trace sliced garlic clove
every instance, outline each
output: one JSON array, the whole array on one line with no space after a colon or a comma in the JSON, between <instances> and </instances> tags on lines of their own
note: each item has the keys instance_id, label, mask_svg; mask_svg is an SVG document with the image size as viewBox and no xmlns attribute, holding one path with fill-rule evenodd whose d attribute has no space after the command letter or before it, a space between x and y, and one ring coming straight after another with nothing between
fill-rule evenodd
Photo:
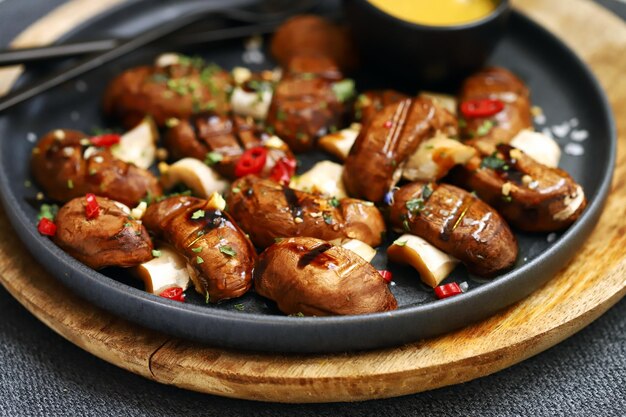
<instances>
[{"instance_id":1,"label":"sliced garlic clove","mask_svg":"<svg viewBox=\"0 0 626 417\"><path fill-rule=\"evenodd\" d=\"M169 189L180 183L186 185L196 195L203 198L207 198L215 192L221 192L228 187L228 182L222 179L216 172L201 161L193 158L184 158L171 165L163 163L159 164L159 169L162 175L160 179L162 184L165 189Z\"/></svg>"},{"instance_id":2,"label":"sliced garlic clove","mask_svg":"<svg viewBox=\"0 0 626 417\"><path fill-rule=\"evenodd\" d=\"M538 162L549 167L557 167L561 156L561 150L557 142L548 136L542 133L529 130L523 130L514 137L510 143L510 145L520 150Z\"/></svg>"},{"instance_id":3,"label":"sliced garlic clove","mask_svg":"<svg viewBox=\"0 0 626 417\"><path fill-rule=\"evenodd\" d=\"M157 148L156 146L159 136L158 130L156 125L151 117L145 117L143 121L134 128L123 135L122 135L119 143L111 147L112 154L117 158L128 163L132 163L138 167L146 169L150 167L154 162Z\"/></svg>"},{"instance_id":4,"label":"sliced garlic clove","mask_svg":"<svg viewBox=\"0 0 626 417\"><path fill-rule=\"evenodd\" d=\"M327 152L335 156L341 160L345 161L362 127L360 123L353 123L349 128L340 130L340 131L326 135L320 138L318 143L321 148Z\"/></svg>"},{"instance_id":5,"label":"sliced garlic clove","mask_svg":"<svg viewBox=\"0 0 626 417\"><path fill-rule=\"evenodd\" d=\"M403 167L402 177L410 181L434 181L439 179L446 175L452 167L458 164L464 164L472 158L476 154L476 150L472 147L465 145L457 140L451 139L442 134L438 134L437 136L422 142L415 153L409 157Z\"/></svg>"},{"instance_id":6,"label":"sliced garlic clove","mask_svg":"<svg viewBox=\"0 0 626 417\"><path fill-rule=\"evenodd\" d=\"M342 179L343 169L343 165L330 161L320 161L313 166L310 170L299 176L293 178L290 183L290 187L297 190L319 194L328 197L334 197L338 199L346 198L347 194Z\"/></svg>"},{"instance_id":7,"label":"sliced garlic clove","mask_svg":"<svg viewBox=\"0 0 626 417\"><path fill-rule=\"evenodd\" d=\"M149 261L134 268L134 272L138 277L144 281L146 291L158 295L166 289L173 287L180 287L184 290L189 286L190 278L187 268L187 263L184 257L168 246L159 248L160 256L156 257Z\"/></svg>"},{"instance_id":8,"label":"sliced garlic clove","mask_svg":"<svg viewBox=\"0 0 626 417\"><path fill-rule=\"evenodd\" d=\"M418 236L408 234L404 234L397 239L387 250L388 257L393 262L410 265L418 271L423 282L428 285L434 288L446 278L454 269L459 262L459 260L443 252Z\"/></svg>"},{"instance_id":9,"label":"sliced garlic clove","mask_svg":"<svg viewBox=\"0 0 626 417\"><path fill-rule=\"evenodd\" d=\"M350 239L345 241L340 244L343 248L350 250L355 253L368 262L372 261L376 254L376 250L369 245L364 242L357 239Z\"/></svg>"},{"instance_id":10,"label":"sliced garlic clove","mask_svg":"<svg viewBox=\"0 0 626 417\"><path fill-rule=\"evenodd\" d=\"M234 113L241 116L250 116L257 120L265 120L267 116L272 99L273 91L265 90L261 92L247 91L240 87L235 87L232 92L231 97L231 106Z\"/></svg>"}]
</instances>

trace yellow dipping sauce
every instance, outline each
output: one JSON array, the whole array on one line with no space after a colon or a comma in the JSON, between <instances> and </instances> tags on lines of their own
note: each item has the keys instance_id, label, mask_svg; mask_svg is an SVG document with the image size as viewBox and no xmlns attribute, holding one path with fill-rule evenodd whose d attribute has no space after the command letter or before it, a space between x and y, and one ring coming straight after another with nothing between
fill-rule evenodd
<instances>
[{"instance_id":1,"label":"yellow dipping sauce","mask_svg":"<svg viewBox=\"0 0 626 417\"><path fill-rule=\"evenodd\" d=\"M482 19L494 11L499 2L496 0L367 0L373 5L386 13L399 19L418 24L436 26L459 25Z\"/></svg>"}]
</instances>

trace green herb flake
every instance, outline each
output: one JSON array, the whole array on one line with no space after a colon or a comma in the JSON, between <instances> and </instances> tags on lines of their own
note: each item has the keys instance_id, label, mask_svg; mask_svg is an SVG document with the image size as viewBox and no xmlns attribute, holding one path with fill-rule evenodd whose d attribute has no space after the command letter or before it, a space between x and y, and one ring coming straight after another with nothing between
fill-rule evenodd
<instances>
[{"instance_id":1,"label":"green herb flake","mask_svg":"<svg viewBox=\"0 0 626 417\"><path fill-rule=\"evenodd\" d=\"M232 188L231 192L234 194L237 194L241 192L241 189L239 187L236 187Z\"/></svg>"},{"instance_id":2,"label":"green herb flake","mask_svg":"<svg viewBox=\"0 0 626 417\"><path fill-rule=\"evenodd\" d=\"M162 253L160 250L152 250L152 255L154 258L158 258L161 257Z\"/></svg>"},{"instance_id":3,"label":"green herb flake","mask_svg":"<svg viewBox=\"0 0 626 417\"><path fill-rule=\"evenodd\" d=\"M244 304L234 304L233 306L236 310L240 311L244 311L245 309L245 308Z\"/></svg>"},{"instance_id":4,"label":"green herb flake","mask_svg":"<svg viewBox=\"0 0 626 417\"><path fill-rule=\"evenodd\" d=\"M512 197L509 195L505 195L507 196L502 196L502 200L507 203L513 202L512 201Z\"/></svg>"},{"instance_id":5,"label":"green herb flake","mask_svg":"<svg viewBox=\"0 0 626 417\"><path fill-rule=\"evenodd\" d=\"M54 221L55 218L59 210L59 206L55 204L50 205L48 204L44 204L40 207L40 211L38 215L38 220L41 220L42 218L46 218L52 221Z\"/></svg>"},{"instance_id":6,"label":"green herb flake","mask_svg":"<svg viewBox=\"0 0 626 417\"><path fill-rule=\"evenodd\" d=\"M425 202L423 198L416 198L410 200L405 203L405 205L408 211L413 214L417 214L421 212L424 208L425 206Z\"/></svg>"},{"instance_id":7,"label":"green herb flake","mask_svg":"<svg viewBox=\"0 0 626 417\"><path fill-rule=\"evenodd\" d=\"M203 210L198 210L194 212L191 217L192 220L197 220L201 218L204 218L205 214L205 211Z\"/></svg>"},{"instance_id":8,"label":"green herb flake","mask_svg":"<svg viewBox=\"0 0 626 417\"><path fill-rule=\"evenodd\" d=\"M394 245L402 247L406 246L407 242L406 240L397 240L393 242Z\"/></svg>"},{"instance_id":9,"label":"green herb flake","mask_svg":"<svg viewBox=\"0 0 626 417\"><path fill-rule=\"evenodd\" d=\"M339 207L340 203L338 199L335 197L333 197L328 201L331 206L337 208L335 207Z\"/></svg>"},{"instance_id":10,"label":"green herb flake","mask_svg":"<svg viewBox=\"0 0 626 417\"><path fill-rule=\"evenodd\" d=\"M69 179L67 182L67 188L69 189L73 189L74 187L74 185L73 180Z\"/></svg>"},{"instance_id":11,"label":"green herb flake","mask_svg":"<svg viewBox=\"0 0 626 417\"><path fill-rule=\"evenodd\" d=\"M272 126L267 126L265 129L268 134L273 135L274 135L275 131L275 128Z\"/></svg>"},{"instance_id":12,"label":"green herb flake","mask_svg":"<svg viewBox=\"0 0 626 417\"><path fill-rule=\"evenodd\" d=\"M197 264L201 264L205 262L204 261L202 257L198 256L196 258L196 262Z\"/></svg>"},{"instance_id":13,"label":"green herb flake","mask_svg":"<svg viewBox=\"0 0 626 417\"><path fill-rule=\"evenodd\" d=\"M506 164L504 160L498 157L496 152L493 153L493 154L484 158L481 162L480 167L483 168L487 168L491 169L496 170L503 168Z\"/></svg>"},{"instance_id":14,"label":"green herb flake","mask_svg":"<svg viewBox=\"0 0 626 417\"><path fill-rule=\"evenodd\" d=\"M300 74L300 78L304 80L311 80L316 78L316 74L308 72L305 72Z\"/></svg>"},{"instance_id":15,"label":"green herb flake","mask_svg":"<svg viewBox=\"0 0 626 417\"><path fill-rule=\"evenodd\" d=\"M458 119L458 124L459 128L465 128L467 127L467 123L465 119L461 118Z\"/></svg>"},{"instance_id":16,"label":"green herb flake","mask_svg":"<svg viewBox=\"0 0 626 417\"><path fill-rule=\"evenodd\" d=\"M344 102L348 100L354 96L355 92L355 82L351 79L344 79L344 80L334 83L331 88L336 97L339 102Z\"/></svg>"},{"instance_id":17,"label":"green herb flake","mask_svg":"<svg viewBox=\"0 0 626 417\"><path fill-rule=\"evenodd\" d=\"M202 251L202 247L195 247L197 248L192 248L192 251L195 253L200 253Z\"/></svg>"},{"instance_id":18,"label":"green herb flake","mask_svg":"<svg viewBox=\"0 0 626 417\"><path fill-rule=\"evenodd\" d=\"M490 120L487 120L477 129L476 134L479 136L484 136L488 134L494 126L494 122Z\"/></svg>"},{"instance_id":19,"label":"green herb flake","mask_svg":"<svg viewBox=\"0 0 626 417\"><path fill-rule=\"evenodd\" d=\"M210 295L208 291L207 291L205 295L205 303L208 304L209 304L210 300Z\"/></svg>"},{"instance_id":20,"label":"green herb flake","mask_svg":"<svg viewBox=\"0 0 626 417\"><path fill-rule=\"evenodd\" d=\"M226 245L219 247L220 252L221 252L226 255L232 257L236 256L237 253L236 252L231 246L224 246Z\"/></svg>"},{"instance_id":21,"label":"green herb flake","mask_svg":"<svg viewBox=\"0 0 626 417\"><path fill-rule=\"evenodd\" d=\"M205 158L204 163L209 166L212 166L222 161L224 157L221 153L215 152L210 152L206 154Z\"/></svg>"},{"instance_id":22,"label":"green herb flake","mask_svg":"<svg viewBox=\"0 0 626 417\"><path fill-rule=\"evenodd\" d=\"M331 214L329 213L324 212L322 215L323 218L325 223L329 225L332 225L333 223L333 218Z\"/></svg>"},{"instance_id":23,"label":"green herb flake","mask_svg":"<svg viewBox=\"0 0 626 417\"><path fill-rule=\"evenodd\" d=\"M276 237L278 238L274 238L274 243L279 243L283 241L285 239L281 237Z\"/></svg>"},{"instance_id":24,"label":"green herb flake","mask_svg":"<svg viewBox=\"0 0 626 417\"><path fill-rule=\"evenodd\" d=\"M403 222L403 227L405 231L410 231L410 226L408 220L405 219Z\"/></svg>"},{"instance_id":25,"label":"green herb flake","mask_svg":"<svg viewBox=\"0 0 626 417\"><path fill-rule=\"evenodd\" d=\"M132 227L132 223L128 222L126 222L125 224L124 222L124 227L127 228L128 228Z\"/></svg>"},{"instance_id":26,"label":"green herb flake","mask_svg":"<svg viewBox=\"0 0 626 417\"><path fill-rule=\"evenodd\" d=\"M287 115L282 109L278 109L276 115L276 119L279 121L284 121L287 119Z\"/></svg>"},{"instance_id":27,"label":"green herb flake","mask_svg":"<svg viewBox=\"0 0 626 417\"><path fill-rule=\"evenodd\" d=\"M425 202L426 201L429 199L433 192L433 190L430 186L429 184L428 184L424 186L422 190L422 198Z\"/></svg>"}]
</instances>

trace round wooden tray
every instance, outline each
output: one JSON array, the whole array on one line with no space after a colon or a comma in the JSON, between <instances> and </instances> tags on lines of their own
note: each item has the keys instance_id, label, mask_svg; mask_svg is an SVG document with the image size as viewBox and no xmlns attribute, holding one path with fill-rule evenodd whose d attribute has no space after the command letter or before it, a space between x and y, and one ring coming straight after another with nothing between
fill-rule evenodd
<instances>
[{"instance_id":1,"label":"round wooden tray","mask_svg":"<svg viewBox=\"0 0 626 417\"><path fill-rule=\"evenodd\" d=\"M0 282L18 301L48 326L73 343L110 363L156 381L198 391L230 397L279 402L319 402L352 401L399 396L459 383L493 373L547 349L586 326L622 298L626 292L626 174L626 118L617 118L619 135L618 158L612 191L598 225L578 255L549 283L524 300L485 321L443 336L399 347L358 353L314 355L282 355L224 350L170 337L127 322L87 303L72 294L44 271L16 238L2 211L0 211L0 232L5 237L0 243ZM615 115L626 113L626 54L617 51L626 51L626 25L616 16L587 0L516 0L514 5L565 40L593 69L608 93ZM48 43L84 20L121 1L95 2L88 0L73 0L31 26L15 40L14 47L41 45ZM22 71L19 67L0 70L0 94L7 91Z\"/></svg>"}]
</instances>

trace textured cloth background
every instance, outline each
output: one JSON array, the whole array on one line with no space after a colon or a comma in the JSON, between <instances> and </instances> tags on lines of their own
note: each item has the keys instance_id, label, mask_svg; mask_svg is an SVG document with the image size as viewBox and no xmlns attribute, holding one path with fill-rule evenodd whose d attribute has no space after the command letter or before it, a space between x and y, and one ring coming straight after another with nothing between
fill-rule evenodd
<instances>
[{"instance_id":1,"label":"textured cloth background","mask_svg":"<svg viewBox=\"0 0 626 417\"><path fill-rule=\"evenodd\" d=\"M190 392L152 382L115 367L81 350L54 333L27 312L4 289L0 289L0 361L0 416L218 416L222 417L261 416L426 416L626 416L626 299L622 301L594 323L569 339L541 354L496 374L464 384L400 398L348 404L302 405L269 404L227 399ZM5 47L10 40L28 25L60 4L64 0L0 0L0 47ZM613 0L599 1L626 18L626 6Z\"/></svg>"}]
</instances>

